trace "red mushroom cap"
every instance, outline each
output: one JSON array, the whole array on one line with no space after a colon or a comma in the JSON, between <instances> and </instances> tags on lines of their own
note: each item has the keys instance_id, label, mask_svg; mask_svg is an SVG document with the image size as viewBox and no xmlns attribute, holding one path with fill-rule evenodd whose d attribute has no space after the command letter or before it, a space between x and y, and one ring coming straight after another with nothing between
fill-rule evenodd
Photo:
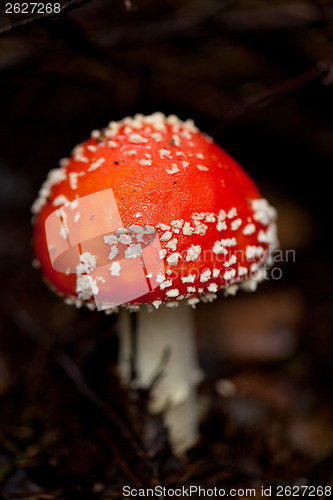
<instances>
[{"instance_id":1,"label":"red mushroom cap","mask_svg":"<svg viewBox=\"0 0 333 500\"><path fill-rule=\"evenodd\" d=\"M140 115L112 123L101 132L93 130L91 138L74 149L69 159L61 160L59 168L51 171L33 206L35 253L47 281L55 287L56 291L77 304L93 305L97 301L105 308L121 304L132 307L139 304L152 304L156 307L164 301L174 306L179 300L186 299L193 305L201 298L208 300L215 297L215 292L222 289L231 294L235 293L238 284L243 282L243 287L251 290L262 277L262 272L271 252L277 245L275 221L276 211L260 195L254 183L234 159L207 136L199 131L191 120L183 122L173 115L166 117L161 112L147 116Z\"/></svg>"}]
</instances>

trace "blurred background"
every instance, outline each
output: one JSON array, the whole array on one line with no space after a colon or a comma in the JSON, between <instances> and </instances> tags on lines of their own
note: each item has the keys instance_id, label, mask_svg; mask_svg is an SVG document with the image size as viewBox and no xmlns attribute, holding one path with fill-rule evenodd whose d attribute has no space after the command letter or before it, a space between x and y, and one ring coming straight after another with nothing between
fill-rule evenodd
<instances>
[{"instance_id":1,"label":"blurred background","mask_svg":"<svg viewBox=\"0 0 333 500\"><path fill-rule=\"evenodd\" d=\"M60 0L61 12L58 16L5 15L2 0L0 22L0 120L0 235L1 296L0 333L0 498L31 498L97 499L119 498L123 484L148 486L153 484L237 487L252 486L260 490L261 484L329 485L333 483L333 362L332 206L333 124L333 3L327 0L163 0ZM161 419L147 415L145 407L146 394L136 391L124 394L117 385L115 362L117 356L116 317L67 306L42 283L40 272L32 268L30 207L49 170L77 144L88 137L91 130L138 112L147 114L156 111L176 114L183 119L191 118L239 161L257 183L261 191L278 210L282 261L274 263L275 273L253 294L240 293L232 298L219 297L213 304L200 304L195 311L199 358L206 375L199 389L202 420L201 441L182 463L171 455Z\"/></svg>"}]
</instances>

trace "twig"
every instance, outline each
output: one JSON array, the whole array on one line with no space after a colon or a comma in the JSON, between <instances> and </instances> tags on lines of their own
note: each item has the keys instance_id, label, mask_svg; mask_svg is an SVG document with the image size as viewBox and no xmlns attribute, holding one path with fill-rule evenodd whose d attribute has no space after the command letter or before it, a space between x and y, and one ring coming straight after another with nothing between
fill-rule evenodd
<instances>
[{"instance_id":1,"label":"twig","mask_svg":"<svg viewBox=\"0 0 333 500\"><path fill-rule=\"evenodd\" d=\"M218 26L225 30L242 32L262 30L283 29L283 30L292 29L299 27L307 27L319 24L327 23L332 17L332 7L320 7L318 2L313 1L309 2L286 3L279 5L266 5L261 8L256 8L236 9L216 16L214 20Z\"/></svg>"},{"instance_id":2,"label":"twig","mask_svg":"<svg viewBox=\"0 0 333 500\"><path fill-rule=\"evenodd\" d=\"M68 355L64 352L54 354L55 360L75 385L79 392L105 415L117 428L132 450L140 459L146 467L152 473L153 477L158 477L157 470L153 463L149 460L134 436L123 422L117 413L102 400L89 386L86 382L81 371Z\"/></svg>"},{"instance_id":3,"label":"twig","mask_svg":"<svg viewBox=\"0 0 333 500\"><path fill-rule=\"evenodd\" d=\"M163 350L162 356L160 362L151 378L151 380L149 384L148 390L149 394L163 377L165 374L165 370L167 366L170 359L171 353L171 348L167 348Z\"/></svg>"},{"instance_id":4,"label":"twig","mask_svg":"<svg viewBox=\"0 0 333 500\"><path fill-rule=\"evenodd\" d=\"M14 23L0 28L0 35L10 32L15 29L34 23L46 18L50 19L57 18L61 14L65 13L78 8L92 1L90 0L73 0L68 3L60 8L60 13L52 13L48 14L46 12L37 16L22 19Z\"/></svg>"},{"instance_id":5,"label":"twig","mask_svg":"<svg viewBox=\"0 0 333 500\"><path fill-rule=\"evenodd\" d=\"M109 60L109 58L102 48L92 42L86 34L84 30L76 21L65 15L55 19L49 18L41 20L41 26L47 30L54 37L64 40L70 49L79 54L83 54L87 57L90 57L96 60Z\"/></svg>"},{"instance_id":6,"label":"twig","mask_svg":"<svg viewBox=\"0 0 333 500\"><path fill-rule=\"evenodd\" d=\"M111 451L114 458L126 477L131 481L136 488L142 488L143 484L135 474L135 473L131 471L128 461L124 459L118 448L113 441L110 436L105 429L100 429L99 433L103 440L105 444Z\"/></svg>"},{"instance_id":7,"label":"twig","mask_svg":"<svg viewBox=\"0 0 333 500\"><path fill-rule=\"evenodd\" d=\"M177 10L173 14L166 15L153 21L151 20L138 24L135 26L122 25L111 30L104 35L104 44L109 47L113 46L136 43L144 44L145 43L162 39L163 40L170 38L176 35L188 36L188 31L202 25L215 17L218 13L229 5L232 0L193 0Z\"/></svg>"},{"instance_id":8,"label":"twig","mask_svg":"<svg viewBox=\"0 0 333 500\"><path fill-rule=\"evenodd\" d=\"M218 136L222 131L227 126L238 119L243 114L259 105L279 96L292 91L317 78L328 75L331 69L331 60L324 61L321 61L298 75L287 80L272 87L266 92L252 99L247 102L234 107L222 116L210 133L212 137Z\"/></svg>"},{"instance_id":9,"label":"twig","mask_svg":"<svg viewBox=\"0 0 333 500\"><path fill-rule=\"evenodd\" d=\"M37 344L39 344L41 340L47 338L44 331L38 325L28 313L21 305L14 296L14 292L10 290L8 294L2 299L0 308L1 307L3 314L9 317L13 324L31 340Z\"/></svg>"}]
</instances>

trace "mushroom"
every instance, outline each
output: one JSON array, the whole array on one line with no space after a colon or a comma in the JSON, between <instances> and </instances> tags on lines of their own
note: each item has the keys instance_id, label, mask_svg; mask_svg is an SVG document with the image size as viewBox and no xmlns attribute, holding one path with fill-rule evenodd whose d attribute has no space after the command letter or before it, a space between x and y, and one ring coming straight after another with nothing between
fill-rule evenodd
<instances>
[{"instance_id":1,"label":"mushroom","mask_svg":"<svg viewBox=\"0 0 333 500\"><path fill-rule=\"evenodd\" d=\"M111 123L102 131L93 131L90 139L75 147L69 159L61 159L59 168L51 170L32 208L33 214L35 255L46 280L67 303L113 312L121 308L119 370L124 386L130 384L132 350L128 311L137 313L137 333L135 350L136 386L143 388L152 387L150 406L152 412L163 412L173 450L179 456L192 446L198 438L198 411L196 399L196 386L201 374L196 359L192 310L200 301L209 302L216 298L216 292L223 290L225 295L234 295L239 287L245 290L255 290L258 282L265 277L266 266L277 243L275 219L277 213L260 194L252 180L232 157L195 126L192 120L182 121L174 115L166 117L160 112L147 116L139 115Z\"/></svg>"}]
</instances>

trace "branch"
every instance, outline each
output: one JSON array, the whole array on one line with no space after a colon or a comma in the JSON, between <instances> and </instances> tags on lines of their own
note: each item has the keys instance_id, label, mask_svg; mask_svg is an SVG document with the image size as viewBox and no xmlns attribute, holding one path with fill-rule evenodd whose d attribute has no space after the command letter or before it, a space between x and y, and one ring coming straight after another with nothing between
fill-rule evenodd
<instances>
[{"instance_id":1,"label":"branch","mask_svg":"<svg viewBox=\"0 0 333 500\"><path fill-rule=\"evenodd\" d=\"M34 16L22 19L16 22L12 23L0 28L0 35L5 34L14 30L21 27L32 24L46 18L51 19L56 19L62 14L69 11L79 8L87 3L91 2L91 0L69 0L66 4L60 7L60 13L49 13L38 14Z\"/></svg>"},{"instance_id":2,"label":"branch","mask_svg":"<svg viewBox=\"0 0 333 500\"><path fill-rule=\"evenodd\" d=\"M326 77L326 84L330 84L332 78L331 74L332 70L332 61L330 60L321 61L298 75L276 85L272 87L266 92L244 103L234 107L223 115L217 123L211 132L212 137L218 136L222 131L226 127L248 111L270 100L293 91L307 83L320 77Z\"/></svg>"},{"instance_id":3,"label":"branch","mask_svg":"<svg viewBox=\"0 0 333 500\"><path fill-rule=\"evenodd\" d=\"M318 3L314 0L310 2L304 3L294 3L278 5L266 5L262 8L242 9L235 10L217 15L215 20L219 27L232 31L253 31L257 30L290 29L311 26L315 24L329 22L332 18L332 7L327 6L326 8Z\"/></svg>"},{"instance_id":4,"label":"branch","mask_svg":"<svg viewBox=\"0 0 333 500\"><path fill-rule=\"evenodd\" d=\"M72 381L80 393L114 424L129 446L136 455L150 472L153 477L158 481L158 474L156 468L153 463L149 460L134 436L129 430L117 413L100 398L89 386L85 380L83 375L79 368L65 352L55 353L54 357L56 361L66 374ZM126 468L123 472L124 472L128 478L128 471ZM133 479L133 475L131 475L129 479ZM122 460L120 466L124 463Z\"/></svg>"}]
</instances>

